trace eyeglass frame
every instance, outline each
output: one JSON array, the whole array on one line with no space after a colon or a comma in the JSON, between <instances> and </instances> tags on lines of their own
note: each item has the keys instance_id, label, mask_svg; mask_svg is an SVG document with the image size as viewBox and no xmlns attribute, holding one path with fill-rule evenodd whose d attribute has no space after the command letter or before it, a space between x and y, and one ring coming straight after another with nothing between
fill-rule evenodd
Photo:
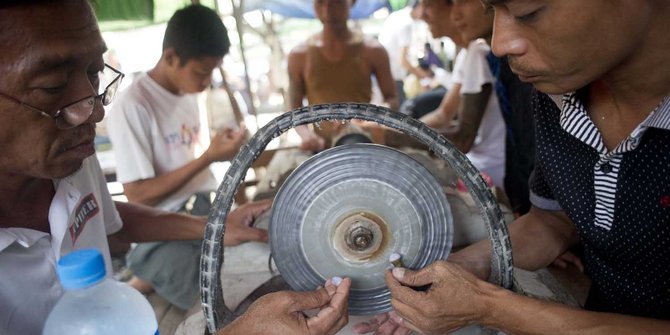
<instances>
[{"instance_id":1,"label":"eyeglass frame","mask_svg":"<svg viewBox=\"0 0 670 335\"><path fill-rule=\"evenodd\" d=\"M26 107L31 110L39 113L44 116L51 118L52 120L56 120L64 115L66 109L84 101L91 100L91 108L89 113L86 118L90 117L94 110L96 101L100 101L103 107L108 105L112 102L114 95L106 103L104 99L108 93L110 87L119 85L121 81L126 75L105 62L104 67L113 71L117 76L107 85L102 93L95 95L89 96L73 102L65 106L58 109L53 115L40 108L31 105L4 93L0 91L0 96L1 96L21 106ZM81 124L72 125L65 121L70 127L75 127ZM116 91L114 93L115 96Z\"/></svg>"}]
</instances>

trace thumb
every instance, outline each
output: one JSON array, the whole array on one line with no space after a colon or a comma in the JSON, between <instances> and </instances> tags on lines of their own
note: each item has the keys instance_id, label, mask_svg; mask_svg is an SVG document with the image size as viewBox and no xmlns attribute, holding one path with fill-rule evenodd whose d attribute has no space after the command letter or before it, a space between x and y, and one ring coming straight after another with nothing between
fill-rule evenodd
<instances>
[{"instance_id":1,"label":"thumb","mask_svg":"<svg viewBox=\"0 0 670 335\"><path fill-rule=\"evenodd\" d=\"M311 309L319 308L329 303L331 296L325 288L321 288L314 291L302 292L292 292L293 297L291 307L291 312L303 311Z\"/></svg>"},{"instance_id":2,"label":"thumb","mask_svg":"<svg viewBox=\"0 0 670 335\"><path fill-rule=\"evenodd\" d=\"M401 267L393 268L392 273L393 277L405 286L417 287L427 285L433 283L433 279L430 271L425 268L417 272Z\"/></svg>"}]
</instances>

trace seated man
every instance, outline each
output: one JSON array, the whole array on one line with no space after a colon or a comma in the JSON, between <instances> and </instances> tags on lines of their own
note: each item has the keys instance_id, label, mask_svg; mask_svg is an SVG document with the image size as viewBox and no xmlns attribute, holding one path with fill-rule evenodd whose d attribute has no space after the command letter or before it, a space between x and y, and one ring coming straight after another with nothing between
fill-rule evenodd
<instances>
[{"instance_id":1,"label":"seated man","mask_svg":"<svg viewBox=\"0 0 670 335\"><path fill-rule=\"evenodd\" d=\"M167 211L186 212L196 215L208 215L210 207L210 194L219 186L208 166L213 162L231 159L238 151L244 139L244 132L227 129L217 134L202 155L196 157L196 149L202 145L200 117L195 93L201 92L211 85L212 71L219 66L230 45L226 29L218 15L212 9L199 5L192 5L177 11L168 22L164 38L162 55L156 66L147 73L139 76L114 105L107 119L109 134L113 144L117 166L117 178L123 185L128 201L153 206ZM192 306L198 295L200 240L145 243L137 245L128 256L129 267L135 276L128 283L145 294L154 290L171 303L184 310ZM266 233L259 230L255 236L249 236L250 240L265 241Z\"/></svg>"},{"instance_id":2,"label":"seated man","mask_svg":"<svg viewBox=\"0 0 670 335\"><path fill-rule=\"evenodd\" d=\"M305 96L310 105L326 103L349 102L370 103L372 94L372 83L371 76L374 75L386 102L392 110L397 110L398 104L394 83L390 72L389 57L383 47L375 40L365 38L361 32L351 30L347 23L353 0L314 0L314 8L316 16L323 24L323 30L292 50L288 57L288 70L290 82L290 105L292 109L302 107ZM306 125L295 128L303 140L301 147L306 150L318 151L329 145L337 131L338 125L330 122L323 122L314 134Z\"/></svg>"},{"instance_id":3,"label":"seated man","mask_svg":"<svg viewBox=\"0 0 670 335\"><path fill-rule=\"evenodd\" d=\"M29 1L16 0L0 2L0 45L11 46L0 54L0 138L2 142L0 164L0 325L0 335L40 335L47 316L64 291L55 274L56 263L62 255L84 248L97 248L103 253L108 271L111 267L108 243L198 239L204 235L205 218L159 211L148 207L130 203L113 203L94 153L95 124L104 118L104 106L110 103L122 75L104 65L102 56L106 49L90 4L87 0ZM261 299L241 318L219 334L281 333L286 334L310 333L333 334L347 322L346 304L350 279L344 279L339 287L327 282L324 288L309 292L280 292ZM267 202L245 206L230 214L223 244L245 237L250 228L243 226L243 222L251 221L268 207ZM321 309L316 317L306 318L300 311L314 308ZM115 77L112 81L103 80L109 70Z\"/></svg>"},{"instance_id":4,"label":"seated man","mask_svg":"<svg viewBox=\"0 0 670 335\"><path fill-rule=\"evenodd\" d=\"M413 117L419 119L428 114L439 109L443 113L435 113L434 116L443 116L448 119L449 115L454 115L458 107L460 94L460 84L454 84L451 75L444 75L441 80L437 80L438 86L429 91L420 94L408 100L405 104L401 106L401 112ZM460 32L449 18L451 7L449 0L420 0L422 10L421 13L421 19L427 23L433 38L448 37L460 49L456 56L454 63L461 63L468 45L467 41L463 41ZM449 70L453 73L453 68Z\"/></svg>"},{"instance_id":5,"label":"seated man","mask_svg":"<svg viewBox=\"0 0 670 335\"><path fill-rule=\"evenodd\" d=\"M506 127L505 146L504 152L505 156L504 178L502 184L514 212L518 215L527 213L530 207L528 187L527 181L531 173L534 161L534 125L532 120L531 103L532 85L520 82L518 78L511 72L506 60L497 58L493 54L489 53L485 56L493 78L493 86ZM451 17L451 0L423 0L424 8L424 18L431 28L434 34L442 32L447 36L446 23L454 21L451 25L460 27L460 34L466 38L490 40L492 33L492 23L493 17L481 11L470 12ZM456 59L454 80L456 81L437 109L420 119L431 127L438 128L448 126L459 110L461 98L461 81L473 78L461 67L465 58L466 50L462 50ZM464 24L469 21L478 22L478 25ZM463 106L462 113L468 106Z\"/></svg>"},{"instance_id":6,"label":"seated man","mask_svg":"<svg viewBox=\"0 0 670 335\"><path fill-rule=\"evenodd\" d=\"M483 39L479 39L482 31L491 31L492 16L481 11L475 16L450 18L451 5L449 0L423 0L424 16L433 33L439 36L448 36L451 32L452 27L456 27L462 40L469 44L467 49L462 50L456 60L452 77L452 86L438 109L422 117L421 121L441 132L460 150L465 153L476 168L490 176L495 186L504 189L505 166L505 139L506 127L500 108L497 91L493 89L496 80L486 59L491 50ZM452 126L454 118L458 119L456 125Z\"/></svg>"}]
</instances>

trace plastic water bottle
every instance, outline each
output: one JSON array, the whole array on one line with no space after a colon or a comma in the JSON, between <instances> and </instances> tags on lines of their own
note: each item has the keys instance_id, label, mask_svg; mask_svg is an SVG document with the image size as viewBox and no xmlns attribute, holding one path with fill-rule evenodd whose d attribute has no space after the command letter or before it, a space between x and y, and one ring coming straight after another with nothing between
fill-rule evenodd
<instances>
[{"instance_id":1,"label":"plastic water bottle","mask_svg":"<svg viewBox=\"0 0 670 335\"><path fill-rule=\"evenodd\" d=\"M99 251L94 249L86 249L73 252L61 258L57 266L57 273L66 292L57 303L47 319L42 335L61 335L65 334L78 335L152 335L159 334L156 318L153 309L141 293L126 284L106 278L106 270L103 257Z\"/></svg>"}]
</instances>

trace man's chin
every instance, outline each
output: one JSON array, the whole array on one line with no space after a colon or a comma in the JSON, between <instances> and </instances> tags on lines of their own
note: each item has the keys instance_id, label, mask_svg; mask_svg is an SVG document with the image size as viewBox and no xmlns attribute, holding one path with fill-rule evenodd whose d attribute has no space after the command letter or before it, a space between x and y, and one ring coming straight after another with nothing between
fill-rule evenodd
<instances>
[{"instance_id":1,"label":"man's chin","mask_svg":"<svg viewBox=\"0 0 670 335\"><path fill-rule=\"evenodd\" d=\"M574 89L565 88L554 83L550 82L536 81L538 82L532 82L532 85L539 91L546 94L553 95L560 95L574 91Z\"/></svg>"},{"instance_id":2,"label":"man's chin","mask_svg":"<svg viewBox=\"0 0 670 335\"><path fill-rule=\"evenodd\" d=\"M64 166L53 173L52 172L51 178L54 179L62 179L72 175L76 173L82 169L83 165L83 160L81 160L77 162L71 162L62 165Z\"/></svg>"}]
</instances>

